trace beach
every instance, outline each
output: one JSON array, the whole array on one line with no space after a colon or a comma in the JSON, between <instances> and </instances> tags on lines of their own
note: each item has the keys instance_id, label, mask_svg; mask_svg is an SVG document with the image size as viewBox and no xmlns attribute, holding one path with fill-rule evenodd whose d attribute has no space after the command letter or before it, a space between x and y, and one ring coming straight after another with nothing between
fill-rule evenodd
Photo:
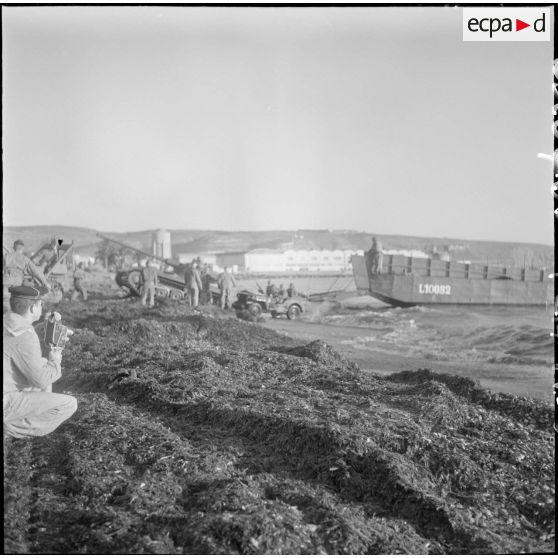
<instances>
[{"instance_id":1,"label":"beach","mask_svg":"<svg viewBox=\"0 0 558 558\"><path fill-rule=\"evenodd\" d=\"M470 378L418 369L419 360L380 352L364 356L351 346L358 331L314 323L267 319L265 323L248 322L212 306L194 310L183 301L158 300L154 309L143 308L138 299L123 298L114 288L109 295L92 289L90 301L58 304L64 322L75 331L63 354L63 378L54 384L54 391L72 394L79 402L75 415L47 438L4 440L5 553L92 554L460 554L548 552L554 548L554 469L551 406L535 399L484 390ZM388 314L381 326L381 316L371 316L383 332L381 342L402 353L407 349L397 341L405 332L392 328L408 317ZM338 307L311 319L340 321ZM406 333L422 335L420 326Z\"/></svg>"},{"instance_id":2,"label":"beach","mask_svg":"<svg viewBox=\"0 0 558 558\"><path fill-rule=\"evenodd\" d=\"M428 368L438 372L477 379L483 387L500 392L528 396L551 402L553 397L553 379L551 367L546 371L539 367L529 368L519 365L508 365L503 369L502 365L494 365L486 363L471 363L464 361L433 361L429 359L406 356L402 354L396 355L368 348L360 348L349 342L361 333L358 328L327 326L289 321L280 319L274 320L268 319L262 325L276 331L308 341L323 339L346 357L355 362L363 369L375 373L385 375L395 372L420 368Z\"/></svg>"},{"instance_id":3,"label":"beach","mask_svg":"<svg viewBox=\"0 0 558 558\"><path fill-rule=\"evenodd\" d=\"M379 374L422 368L477 379L483 387L500 392L533 397L551 403L553 398L553 367L552 308L532 307L484 307L474 306L392 308L369 296L351 296L350 292L344 296L317 303L308 303L301 318L295 321L284 318L273 319L267 314L261 324L274 330L307 341L322 339L367 371Z\"/></svg>"}]
</instances>

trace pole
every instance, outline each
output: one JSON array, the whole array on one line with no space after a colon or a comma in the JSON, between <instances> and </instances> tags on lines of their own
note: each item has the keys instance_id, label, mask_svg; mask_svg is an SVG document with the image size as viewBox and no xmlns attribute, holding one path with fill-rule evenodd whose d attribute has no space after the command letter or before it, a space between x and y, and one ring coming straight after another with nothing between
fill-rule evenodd
<instances>
[{"instance_id":1,"label":"pole","mask_svg":"<svg viewBox=\"0 0 558 558\"><path fill-rule=\"evenodd\" d=\"M45 278L49 277L55 267L64 257L69 255L72 251L74 247L72 243L68 249L63 252L59 256L56 261L51 267L48 272L45 273Z\"/></svg>"},{"instance_id":2,"label":"pole","mask_svg":"<svg viewBox=\"0 0 558 558\"><path fill-rule=\"evenodd\" d=\"M119 241L106 236L98 232L97 235L105 240L112 242L136 253L141 254L151 259L155 259L164 263L168 265L171 265L175 267L180 264L172 261L173 260L168 260L155 255L147 253L142 250L138 249Z\"/></svg>"}]
</instances>

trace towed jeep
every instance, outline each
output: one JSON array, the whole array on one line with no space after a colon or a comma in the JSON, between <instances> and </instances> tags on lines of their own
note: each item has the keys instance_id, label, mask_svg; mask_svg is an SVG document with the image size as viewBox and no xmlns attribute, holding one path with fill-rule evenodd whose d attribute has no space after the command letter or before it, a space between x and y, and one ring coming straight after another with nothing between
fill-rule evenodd
<instances>
[{"instance_id":1,"label":"towed jeep","mask_svg":"<svg viewBox=\"0 0 558 558\"><path fill-rule=\"evenodd\" d=\"M232 308L238 311L247 310L253 316L257 318L263 313L270 313L273 318L283 315L286 315L288 319L298 319L304 311L305 307L303 298L298 296L288 297L282 300L275 297L266 296L262 293L256 293L247 290L243 290L237 293L237 300L232 304Z\"/></svg>"},{"instance_id":2,"label":"towed jeep","mask_svg":"<svg viewBox=\"0 0 558 558\"><path fill-rule=\"evenodd\" d=\"M305 305L306 299L297 295L280 300L276 299L271 302L269 307L271 316L274 318L284 315L291 320L297 320L305 310Z\"/></svg>"}]
</instances>

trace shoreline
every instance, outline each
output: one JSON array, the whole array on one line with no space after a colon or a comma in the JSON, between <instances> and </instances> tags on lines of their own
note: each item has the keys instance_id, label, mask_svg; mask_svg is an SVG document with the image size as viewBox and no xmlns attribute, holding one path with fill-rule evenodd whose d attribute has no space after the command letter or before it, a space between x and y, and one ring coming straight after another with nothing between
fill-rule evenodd
<instances>
[{"instance_id":1,"label":"shoreline","mask_svg":"<svg viewBox=\"0 0 558 558\"><path fill-rule=\"evenodd\" d=\"M477 379L482 387L493 391L534 398L551 404L553 400L553 372L549 369L547 376L537 367L507 364L506 365L477 362L471 363L452 361L431 360L414 356L398 355L379 350L359 348L343 342L359 335L360 328L345 326L333 326L302 321L292 321L284 319L274 319L266 317L265 321L258 324L297 339L308 341L320 339L331 345L340 353L357 364L363 369L381 375L386 375L405 370L415 370L423 368L431 369L436 372ZM502 367L506 370L503 376Z\"/></svg>"}]
</instances>

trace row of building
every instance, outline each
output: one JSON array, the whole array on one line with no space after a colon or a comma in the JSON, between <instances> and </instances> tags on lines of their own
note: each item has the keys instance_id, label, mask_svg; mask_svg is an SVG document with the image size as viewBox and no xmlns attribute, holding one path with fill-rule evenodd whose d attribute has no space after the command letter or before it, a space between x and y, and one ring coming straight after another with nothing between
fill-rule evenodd
<instances>
[{"instance_id":1,"label":"row of building","mask_svg":"<svg viewBox=\"0 0 558 558\"><path fill-rule=\"evenodd\" d=\"M188 263L198 258L212 266L218 271L226 267L231 268L234 273L323 273L348 274L352 273L351 256L356 255L363 255L365 250L353 249L313 249L307 250L284 247L280 249L259 248L245 251L225 252L185 252L176 254L175 258L182 263ZM170 232L160 229L153 232L152 239L153 254L166 259L171 259L172 246ZM417 257L428 257L427 253L417 250L384 250L384 254L393 254Z\"/></svg>"},{"instance_id":2,"label":"row of building","mask_svg":"<svg viewBox=\"0 0 558 558\"><path fill-rule=\"evenodd\" d=\"M352 269L351 262L351 256L355 254L362 255L364 250L293 250L255 249L250 251L240 252L231 252L208 254L181 253L177 256L181 263L187 263L198 257L204 262L218 268L230 267L234 272L255 273L331 272L336 273L351 273Z\"/></svg>"}]
</instances>

